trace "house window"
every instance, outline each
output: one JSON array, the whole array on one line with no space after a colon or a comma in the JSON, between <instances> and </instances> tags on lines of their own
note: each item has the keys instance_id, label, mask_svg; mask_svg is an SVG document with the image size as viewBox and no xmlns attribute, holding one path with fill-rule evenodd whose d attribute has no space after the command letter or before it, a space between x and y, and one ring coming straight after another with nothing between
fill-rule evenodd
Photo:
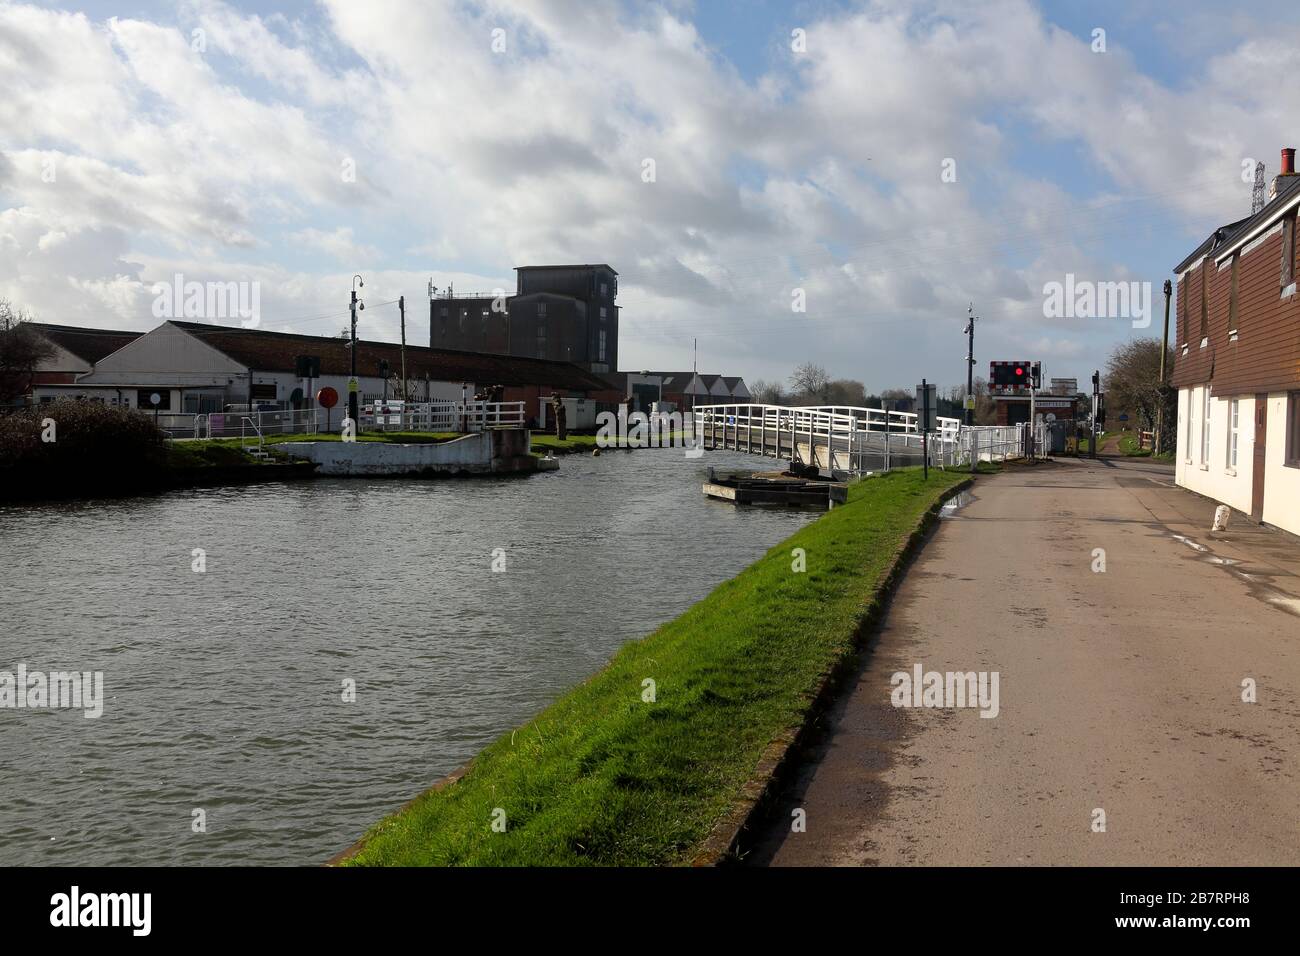
<instances>
[{"instance_id":1,"label":"house window","mask_svg":"<svg viewBox=\"0 0 1300 956\"><path fill-rule=\"evenodd\" d=\"M602 321L606 320L607 316L607 311L605 306L601 306L599 312L599 316Z\"/></svg>"},{"instance_id":2,"label":"house window","mask_svg":"<svg viewBox=\"0 0 1300 956\"><path fill-rule=\"evenodd\" d=\"M537 358L546 358L546 329L544 324L539 323L537 327Z\"/></svg>"},{"instance_id":3,"label":"house window","mask_svg":"<svg viewBox=\"0 0 1300 956\"><path fill-rule=\"evenodd\" d=\"M1201 435L1202 442L1200 462L1203 466L1208 464L1210 456L1211 434L1211 400L1212 389L1208 385L1204 390L1203 405L1203 413Z\"/></svg>"},{"instance_id":4,"label":"house window","mask_svg":"<svg viewBox=\"0 0 1300 956\"><path fill-rule=\"evenodd\" d=\"M606 330L600 330L598 340L598 362L606 362Z\"/></svg>"},{"instance_id":5,"label":"house window","mask_svg":"<svg viewBox=\"0 0 1300 956\"><path fill-rule=\"evenodd\" d=\"M1191 446L1192 424L1195 391L1190 388L1187 392L1187 400L1185 412L1184 429L1185 432L1183 445L1184 451L1184 459L1187 463L1191 463L1192 459L1191 454Z\"/></svg>"},{"instance_id":6,"label":"house window","mask_svg":"<svg viewBox=\"0 0 1300 956\"><path fill-rule=\"evenodd\" d=\"M543 302L537 304L537 315L540 317L545 317L547 314L547 304Z\"/></svg>"},{"instance_id":7,"label":"house window","mask_svg":"<svg viewBox=\"0 0 1300 956\"><path fill-rule=\"evenodd\" d=\"M1229 403L1228 442L1227 465L1230 469L1235 469L1238 461L1239 415L1239 399L1233 398Z\"/></svg>"},{"instance_id":8,"label":"house window","mask_svg":"<svg viewBox=\"0 0 1300 956\"><path fill-rule=\"evenodd\" d=\"M1229 311L1229 336L1237 337L1239 316L1238 307L1238 295L1239 283L1238 274L1239 254L1233 256L1231 267L1231 277Z\"/></svg>"},{"instance_id":9,"label":"house window","mask_svg":"<svg viewBox=\"0 0 1300 956\"><path fill-rule=\"evenodd\" d=\"M1200 265L1200 335L1203 345L1208 336L1208 258Z\"/></svg>"},{"instance_id":10,"label":"house window","mask_svg":"<svg viewBox=\"0 0 1300 956\"><path fill-rule=\"evenodd\" d=\"M1296 238L1296 215L1292 215L1283 220L1282 241L1281 285L1284 289L1292 284L1295 280Z\"/></svg>"},{"instance_id":11,"label":"house window","mask_svg":"<svg viewBox=\"0 0 1300 956\"><path fill-rule=\"evenodd\" d=\"M1300 392L1290 392L1287 397L1287 432L1285 464L1289 467L1300 468Z\"/></svg>"}]
</instances>

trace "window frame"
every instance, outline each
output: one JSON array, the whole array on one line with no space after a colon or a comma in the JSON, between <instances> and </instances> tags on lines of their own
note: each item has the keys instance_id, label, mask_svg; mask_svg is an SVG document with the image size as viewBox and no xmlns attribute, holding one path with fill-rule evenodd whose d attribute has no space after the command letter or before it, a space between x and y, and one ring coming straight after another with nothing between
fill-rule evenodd
<instances>
[{"instance_id":1,"label":"window frame","mask_svg":"<svg viewBox=\"0 0 1300 956\"><path fill-rule=\"evenodd\" d=\"M1294 468L1300 468L1300 391L1291 391L1286 394L1285 422L1286 428L1284 452L1284 466Z\"/></svg>"},{"instance_id":2,"label":"window frame","mask_svg":"<svg viewBox=\"0 0 1300 956\"><path fill-rule=\"evenodd\" d=\"M1208 468L1210 460L1212 447L1212 388L1207 385L1204 390L1203 399L1203 414L1201 428L1201 451L1200 464L1202 468Z\"/></svg>"},{"instance_id":3,"label":"window frame","mask_svg":"<svg viewBox=\"0 0 1300 956\"><path fill-rule=\"evenodd\" d=\"M1296 235L1297 215L1293 212L1282 220L1282 261L1280 265L1280 286L1284 296L1289 291L1293 292L1296 280L1295 270L1296 254Z\"/></svg>"},{"instance_id":4,"label":"window frame","mask_svg":"<svg viewBox=\"0 0 1300 956\"><path fill-rule=\"evenodd\" d=\"M1226 457L1226 466L1230 474L1235 475L1239 457L1240 417L1240 398L1234 397L1229 399L1228 408L1228 431Z\"/></svg>"},{"instance_id":5,"label":"window frame","mask_svg":"<svg viewBox=\"0 0 1300 956\"><path fill-rule=\"evenodd\" d=\"M1232 258L1230 282L1229 324L1229 337L1231 341L1237 338L1239 330L1239 310L1238 306L1239 286L1239 265L1240 253L1235 253Z\"/></svg>"}]
</instances>

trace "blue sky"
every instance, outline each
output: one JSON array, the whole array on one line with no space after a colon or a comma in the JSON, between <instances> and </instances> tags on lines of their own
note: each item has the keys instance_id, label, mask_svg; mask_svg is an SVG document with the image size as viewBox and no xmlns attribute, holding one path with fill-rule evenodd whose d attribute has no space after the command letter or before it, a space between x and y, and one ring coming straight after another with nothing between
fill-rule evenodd
<instances>
[{"instance_id":1,"label":"blue sky","mask_svg":"<svg viewBox=\"0 0 1300 956\"><path fill-rule=\"evenodd\" d=\"M367 275L366 336L395 338L398 294L418 329L427 282L469 291L511 286L514 264L606 260L621 272L623 368L686 366L696 337L706 369L772 380L808 359L875 389L963 378L961 325L969 302L980 316L978 367L995 358L1042 358L1051 375L1087 376L1120 340L1153 333L1120 316L1064 321L1043 315L1044 284L1065 279L1150 282L1156 297L1169 271L1209 230L1249 209L1241 164L1259 158L1275 174L1279 149L1300 139L1296 118L1276 89L1300 64L1295 5L1096 3L711 0L478 2L92 3L0 6L0 227L0 294L52 321L108 327L152 327L152 283L174 277L261 283L263 328L329 333L341 326L352 273ZM1090 49L1095 28L1105 29L1106 51ZM791 49L793 29L805 31L806 49ZM795 290L802 290L808 311L791 310Z\"/></svg>"}]
</instances>

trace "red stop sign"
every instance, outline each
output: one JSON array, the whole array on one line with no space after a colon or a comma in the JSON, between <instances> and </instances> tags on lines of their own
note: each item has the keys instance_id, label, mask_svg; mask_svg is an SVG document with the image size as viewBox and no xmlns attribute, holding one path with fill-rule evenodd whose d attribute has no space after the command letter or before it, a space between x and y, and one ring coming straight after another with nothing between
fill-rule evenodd
<instances>
[{"instance_id":1,"label":"red stop sign","mask_svg":"<svg viewBox=\"0 0 1300 956\"><path fill-rule=\"evenodd\" d=\"M337 405L339 396L337 392L334 388L326 386L318 390L316 395L316 399L320 406L330 410Z\"/></svg>"}]
</instances>

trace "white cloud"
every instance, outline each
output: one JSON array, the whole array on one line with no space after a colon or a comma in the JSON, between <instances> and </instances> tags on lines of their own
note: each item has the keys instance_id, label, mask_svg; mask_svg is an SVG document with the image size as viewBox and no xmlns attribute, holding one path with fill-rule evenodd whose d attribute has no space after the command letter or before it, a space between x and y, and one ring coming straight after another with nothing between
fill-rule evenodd
<instances>
[{"instance_id":1,"label":"white cloud","mask_svg":"<svg viewBox=\"0 0 1300 956\"><path fill-rule=\"evenodd\" d=\"M107 21L14 3L0 7L0 292L54 321L152 325L142 288L169 274L263 281L263 328L331 326L356 268L368 269L379 297L418 300L427 280L485 291L509 281L511 265L542 260L608 261L622 272L624 366L682 365L697 335L718 369L775 378L804 357L883 386L948 357L950 330L976 300L988 348L1016 348L1041 318L1041 286L1067 272L1119 279L1131 271L1106 246L1155 214L1173 214L1194 236L1245 210L1242 157L1272 158L1291 130L1276 78L1296 72L1295 38L1269 20L1240 21L1184 85L1161 85L1121 45L1101 57L1022 0L981 3L882 1L827 13L808 23L808 53L783 52L766 75L747 81L694 28L689 4L621 4L612 0L371 5L325 0L319 20L250 15L218 2L194 0L174 22ZM1068 348L1044 330L1033 345L1066 359L1088 353L1116 332L1086 329ZM1086 170L1024 159L1047 148L1054 157L1075 150ZM1080 192L1079 173L1110 181L1123 198ZM790 312L792 287L808 290L808 313ZM957 182L940 181L943 159L956 159ZM494 28L506 30L507 52L492 52ZM195 25L206 31L206 51L190 48ZM645 158L656 160L657 181L641 180Z\"/></svg>"}]
</instances>

